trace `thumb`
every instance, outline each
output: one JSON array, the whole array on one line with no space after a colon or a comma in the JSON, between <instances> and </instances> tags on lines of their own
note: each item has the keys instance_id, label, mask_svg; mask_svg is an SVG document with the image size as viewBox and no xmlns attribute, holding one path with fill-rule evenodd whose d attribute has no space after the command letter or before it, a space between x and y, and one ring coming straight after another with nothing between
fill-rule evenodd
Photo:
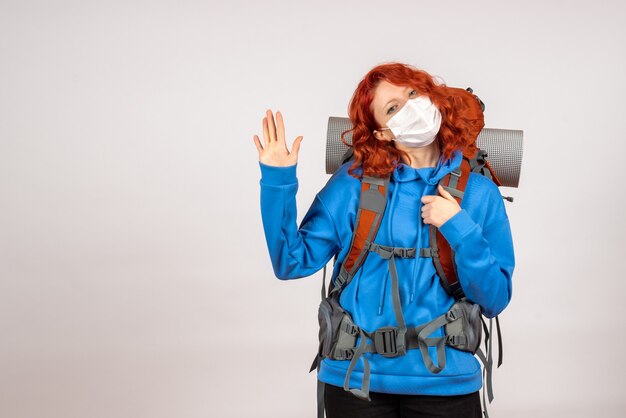
<instances>
[{"instance_id":1,"label":"thumb","mask_svg":"<svg viewBox=\"0 0 626 418\"><path fill-rule=\"evenodd\" d=\"M293 144L292 146L292 150L291 152L296 154L297 156L299 151L301 142L302 142L303 136L300 136L295 139Z\"/></svg>"},{"instance_id":2,"label":"thumb","mask_svg":"<svg viewBox=\"0 0 626 418\"><path fill-rule=\"evenodd\" d=\"M441 184L438 186L438 190L442 197L443 197L448 200L454 200L454 198L449 192L445 190Z\"/></svg>"}]
</instances>

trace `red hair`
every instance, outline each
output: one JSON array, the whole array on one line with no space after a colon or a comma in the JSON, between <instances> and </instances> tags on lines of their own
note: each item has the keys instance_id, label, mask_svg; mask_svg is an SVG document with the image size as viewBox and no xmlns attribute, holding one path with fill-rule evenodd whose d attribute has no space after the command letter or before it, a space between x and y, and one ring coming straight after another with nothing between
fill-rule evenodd
<instances>
[{"instance_id":1,"label":"red hair","mask_svg":"<svg viewBox=\"0 0 626 418\"><path fill-rule=\"evenodd\" d=\"M426 95L438 108L442 117L441 126L436 138L439 144L444 159L450 158L456 149L473 156L476 150L475 145L476 138L484 126L483 112L477 99L473 94L463 89L447 87L444 83L437 84L431 75L424 71L403 63L385 63L375 67L368 72L356 88L349 105L348 112L353 128L342 133L341 138L346 145L354 147L354 162L348 171L353 177L359 177L354 171L361 166L364 175L382 177L389 175L401 162L401 156L407 154L395 148L394 141L382 141L375 138L372 131L378 128L371 109L375 89L382 80L398 86L409 86L417 90L419 95ZM352 131L352 144L348 143L343 136Z\"/></svg>"}]
</instances>

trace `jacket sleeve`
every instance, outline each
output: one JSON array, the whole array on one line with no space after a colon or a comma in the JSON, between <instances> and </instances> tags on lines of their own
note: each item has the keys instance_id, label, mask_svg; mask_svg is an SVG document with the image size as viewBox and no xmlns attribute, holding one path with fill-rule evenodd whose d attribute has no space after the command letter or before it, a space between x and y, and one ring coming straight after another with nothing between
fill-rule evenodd
<instances>
[{"instance_id":1,"label":"jacket sleeve","mask_svg":"<svg viewBox=\"0 0 626 418\"><path fill-rule=\"evenodd\" d=\"M491 319L503 311L510 301L512 294L512 276L515 264L513 243L509 222L501 196L498 191L498 200L492 201L494 208L493 221L483 227L474 221L464 208L438 228L455 252L455 260L460 283L468 299L480 305L485 316Z\"/></svg>"},{"instance_id":2,"label":"jacket sleeve","mask_svg":"<svg viewBox=\"0 0 626 418\"><path fill-rule=\"evenodd\" d=\"M261 212L266 241L274 272L277 278L284 280L309 276L320 270L339 249L339 239L331 215L318 194L298 227L296 217L297 217L296 196L298 185L296 174L296 165L285 167L275 167L259 163L261 168Z\"/></svg>"}]
</instances>

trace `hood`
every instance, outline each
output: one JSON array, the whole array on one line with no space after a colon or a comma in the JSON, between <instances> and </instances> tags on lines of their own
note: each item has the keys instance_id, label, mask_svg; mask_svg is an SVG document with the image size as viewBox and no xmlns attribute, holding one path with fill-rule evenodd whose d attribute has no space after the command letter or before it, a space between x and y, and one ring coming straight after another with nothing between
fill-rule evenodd
<instances>
[{"instance_id":1,"label":"hood","mask_svg":"<svg viewBox=\"0 0 626 418\"><path fill-rule=\"evenodd\" d=\"M394 169L393 176L394 181L402 183L412 181L418 178L418 177L426 183L432 185L437 185L440 179L461 165L463 156L461 151L459 149L453 153L452 157L444 161L443 158L443 154L439 159L436 167L413 168L403 163Z\"/></svg>"}]
</instances>

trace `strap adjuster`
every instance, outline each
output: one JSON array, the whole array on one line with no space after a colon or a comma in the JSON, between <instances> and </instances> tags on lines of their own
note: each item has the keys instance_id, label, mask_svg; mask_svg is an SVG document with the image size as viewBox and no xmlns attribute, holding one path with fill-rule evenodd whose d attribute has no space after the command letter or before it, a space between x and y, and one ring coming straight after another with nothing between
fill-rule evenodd
<instances>
[{"instance_id":1,"label":"strap adjuster","mask_svg":"<svg viewBox=\"0 0 626 418\"><path fill-rule=\"evenodd\" d=\"M457 335L446 335L446 344L454 346L457 346L462 344L466 344L467 339L465 336Z\"/></svg>"},{"instance_id":2,"label":"strap adjuster","mask_svg":"<svg viewBox=\"0 0 626 418\"><path fill-rule=\"evenodd\" d=\"M406 329L402 332L396 327L383 327L375 331L373 335L374 346L377 353L385 357L395 357L406 354Z\"/></svg>"},{"instance_id":3,"label":"strap adjuster","mask_svg":"<svg viewBox=\"0 0 626 418\"><path fill-rule=\"evenodd\" d=\"M437 248L428 247L424 248L420 248L420 257L427 257L438 258L439 256L439 249Z\"/></svg>"},{"instance_id":4,"label":"strap adjuster","mask_svg":"<svg viewBox=\"0 0 626 418\"><path fill-rule=\"evenodd\" d=\"M458 319L457 313L455 310L451 309L446 314L446 319L451 322L457 319Z\"/></svg>"},{"instance_id":5,"label":"strap adjuster","mask_svg":"<svg viewBox=\"0 0 626 418\"><path fill-rule=\"evenodd\" d=\"M353 358L355 349L338 349L340 350L336 350L334 358L336 360L350 360Z\"/></svg>"},{"instance_id":6,"label":"strap adjuster","mask_svg":"<svg viewBox=\"0 0 626 418\"><path fill-rule=\"evenodd\" d=\"M346 322L344 322L343 327L342 326L344 333L345 331L348 335L353 336L357 335L359 328L353 324Z\"/></svg>"}]
</instances>

